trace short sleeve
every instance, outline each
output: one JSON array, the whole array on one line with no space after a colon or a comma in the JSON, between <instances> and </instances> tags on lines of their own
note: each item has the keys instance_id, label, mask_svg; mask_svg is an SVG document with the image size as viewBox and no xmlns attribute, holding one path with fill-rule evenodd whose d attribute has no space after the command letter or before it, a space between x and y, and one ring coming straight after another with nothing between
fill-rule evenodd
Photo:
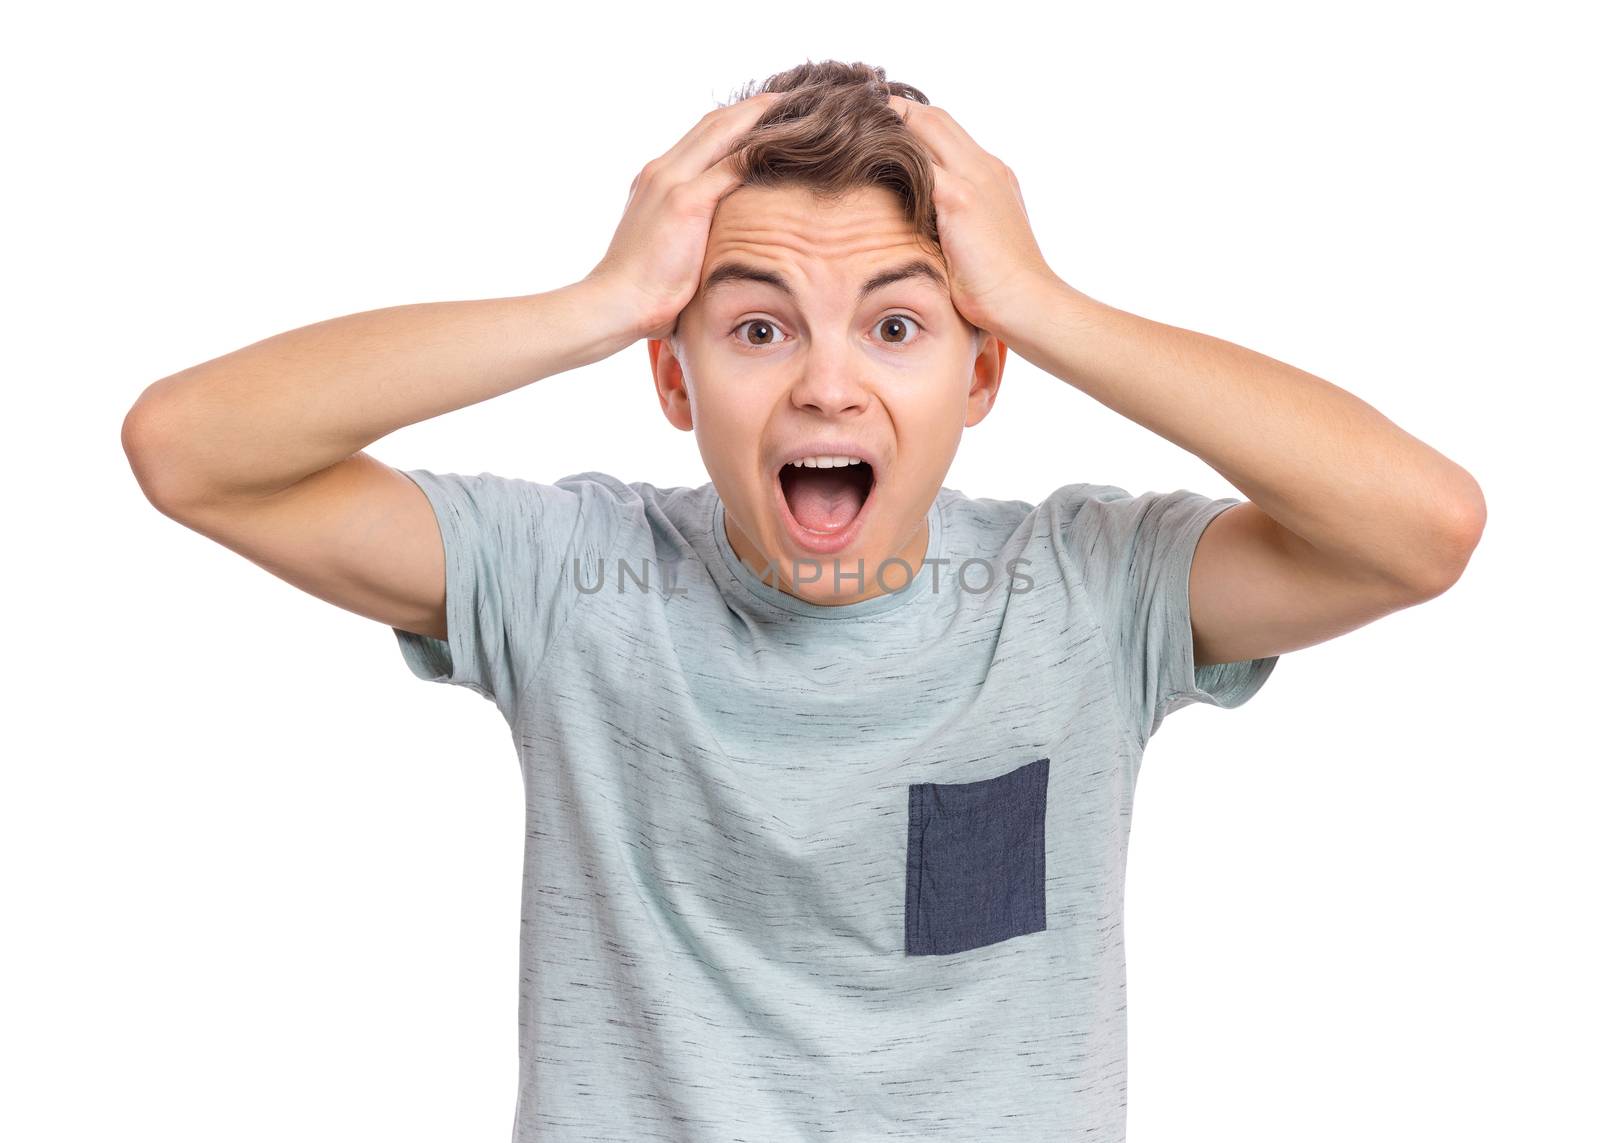
<instances>
[{"instance_id":1,"label":"short sleeve","mask_svg":"<svg viewBox=\"0 0 1600 1143\"><path fill-rule=\"evenodd\" d=\"M433 509L444 549L447 641L393 627L403 659L414 675L422 680L463 686L494 702L508 720L515 723L522 694L577 605L579 596L571 570L574 560L603 551L610 526L606 509L612 496L602 485L570 478L550 484L484 473L469 475L402 470L425 494Z\"/></svg>"},{"instance_id":2,"label":"short sleeve","mask_svg":"<svg viewBox=\"0 0 1600 1143\"><path fill-rule=\"evenodd\" d=\"M1077 566L1110 647L1119 692L1142 747L1171 712L1197 702L1229 709L1242 705L1260 689L1276 665L1278 656L1195 667L1188 582L1194 554L1204 529L1220 514L1243 501L1232 497L1213 499L1185 489L1132 495L1118 487L1099 485L1077 485L1064 489L1065 549Z\"/></svg>"}]
</instances>

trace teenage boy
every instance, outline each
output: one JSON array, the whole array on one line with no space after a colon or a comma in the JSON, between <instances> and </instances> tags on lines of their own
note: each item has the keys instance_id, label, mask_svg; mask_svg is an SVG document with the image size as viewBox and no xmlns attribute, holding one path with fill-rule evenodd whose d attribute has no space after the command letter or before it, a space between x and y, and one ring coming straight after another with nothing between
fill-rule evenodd
<instances>
[{"instance_id":1,"label":"teenage boy","mask_svg":"<svg viewBox=\"0 0 1600 1143\"><path fill-rule=\"evenodd\" d=\"M1244 348L1121 312L1069 287L1044 263L1012 172L917 91L863 64L805 63L705 118L638 176L608 253L583 281L534 296L405 306L347 316L281 334L155 383L129 413L123 439L138 479L157 508L319 597L392 626L411 671L492 699L512 729L527 788L517 1140L1122 1140L1126 1089L1122 889L1133 792L1144 747L1168 713L1195 702L1235 708L1259 690L1283 652L1317 643L1439 594L1458 578L1484 525L1484 503L1472 476L1344 390ZM393 431L607 357L644 337L667 421L695 435L711 481L670 489L590 471L553 481L393 470L362 450ZM942 484L961 437L993 408L1008 349L1206 460L1250 499L1066 483L1037 503L969 497Z\"/></svg>"}]
</instances>

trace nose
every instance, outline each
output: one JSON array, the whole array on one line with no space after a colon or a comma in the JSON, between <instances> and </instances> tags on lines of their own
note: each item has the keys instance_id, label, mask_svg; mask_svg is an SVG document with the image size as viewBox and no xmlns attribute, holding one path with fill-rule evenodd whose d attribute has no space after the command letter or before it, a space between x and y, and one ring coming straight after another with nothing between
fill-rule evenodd
<instances>
[{"instance_id":1,"label":"nose","mask_svg":"<svg viewBox=\"0 0 1600 1143\"><path fill-rule=\"evenodd\" d=\"M828 359L813 353L806 362L801 376L791 389L791 401L798 408L829 416L837 416L864 411L868 406L869 392L855 369L840 354Z\"/></svg>"}]
</instances>

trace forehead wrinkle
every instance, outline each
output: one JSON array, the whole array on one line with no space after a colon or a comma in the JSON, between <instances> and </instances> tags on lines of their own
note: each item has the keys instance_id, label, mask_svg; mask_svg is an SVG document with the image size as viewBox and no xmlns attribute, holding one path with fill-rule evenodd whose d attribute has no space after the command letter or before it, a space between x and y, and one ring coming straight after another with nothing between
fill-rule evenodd
<instances>
[{"instance_id":1,"label":"forehead wrinkle","mask_svg":"<svg viewBox=\"0 0 1600 1143\"><path fill-rule=\"evenodd\" d=\"M705 264L709 270L701 291L730 279L725 275L713 282L714 270L733 262L757 273L734 276L763 281L782 290L779 279L788 282L791 299L795 282L814 279L813 267L833 267L870 257L880 273L886 265L898 266L913 260L928 261L940 283L948 288L893 196L881 188L868 188L842 201L827 201L808 194L762 188L742 188L720 204L715 216ZM877 273L862 272L861 278L877 277Z\"/></svg>"},{"instance_id":2,"label":"forehead wrinkle","mask_svg":"<svg viewBox=\"0 0 1600 1143\"><path fill-rule=\"evenodd\" d=\"M786 227L764 219L761 225L725 227L723 233L713 236L710 245L729 251L738 250L757 259L771 261L807 260L833 264L901 246L915 246L912 236L886 233L882 226L832 227Z\"/></svg>"},{"instance_id":3,"label":"forehead wrinkle","mask_svg":"<svg viewBox=\"0 0 1600 1143\"><path fill-rule=\"evenodd\" d=\"M743 281L764 283L787 295L792 300L799 300L792 285L779 271L736 260L723 260L709 273L702 287L703 294L709 295L720 287ZM919 256L906 261L897 263L875 273L860 285L856 300L858 305L878 290L900 281L920 281L948 291L947 281L929 258Z\"/></svg>"},{"instance_id":4,"label":"forehead wrinkle","mask_svg":"<svg viewBox=\"0 0 1600 1143\"><path fill-rule=\"evenodd\" d=\"M827 200L802 192L743 186L718 206L707 245L706 272L698 296L708 299L733 282L760 282L798 304L798 288L858 263L867 263L856 276L858 307L875 291L900 280L919 279L947 294L950 289L938 258L932 258L889 190L873 186L843 200Z\"/></svg>"},{"instance_id":5,"label":"forehead wrinkle","mask_svg":"<svg viewBox=\"0 0 1600 1143\"><path fill-rule=\"evenodd\" d=\"M725 229L744 230L758 237L765 232L777 238L795 237L804 242L807 235L822 235L824 241L836 240L847 244L863 234L896 233L915 237L893 196L880 188L864 190L838 201L828 201L812 195L757 188L741 188L719 204L715 218Z\"/></svg>"}]
</instances>

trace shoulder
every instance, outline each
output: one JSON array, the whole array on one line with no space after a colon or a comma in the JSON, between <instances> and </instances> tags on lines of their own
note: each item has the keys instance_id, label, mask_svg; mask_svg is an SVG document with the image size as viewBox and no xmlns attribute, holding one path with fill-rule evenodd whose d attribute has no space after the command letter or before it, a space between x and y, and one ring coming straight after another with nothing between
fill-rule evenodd
<instances>
[{"instance_id":1,"label":"shoulder","mask_svg":"<svg viewBox=\"0 0 1600 1143\"><path fill-rule=\"evenodd\" d=\"M611 473L591 470L564 476L549 486L570 500L587 518L581 528L594 547L606 546L618 552L645 554L687 550L693 538L708 528L716 501L715 487L709 482L696 486L659 486L648 481L627 481Z\"/></svg>"},{"instance_id":2,"label":"shoulder","mask_svg":"<svg viewBox=\"0 0 1600 1143\"><path fill-rule=\"evenodd\" d=\"M969 496L957 488L941 487L936 498L936 505L947 528L953 536L981 537L1001 541L1013 534L1038 510L1033 502L1020 499Z\"/></svg>"},{"instance_id":3,"label":"shoulder","mask_svg":"<svg viewBox=\"0 0 1600 1143\"><path fill-rule=\"evenodd\" d=\"M606 545L645 519L646 507L660 491L647 484L626 482L611 474L590 470L547 480L484 471L472 474L413 469L402 471L427 492L437 507L452 517L471 522L478 534L504 544L523 542L546 551L564 545L595 547Z\"/></svg>"},{"instance_id":4,"label":"shoulder","mask_svg":"<svg viewBox=\"0 0 1600 1143\"><path fill-rule=\"evenodd\" d=\"M646 481L626 481L613 474L596 470L590 470L563 476L554 482L554 487L624 506L674 506L689 502L701 502L713 494L713 486L708 483L698 486L658 486Z\"/></svg>"},{"instance_id":5,"label":"shoulder","mask_svg":"<svg viewBox=\"0 0 1600 1143\"><path fill-rule=\"evenodd\" d=\"M1238 501L1230 499L1218 500L1186 488L1144 491L1136 494L1115 484L1075 483L1055 489L1040 506L1048 515L1054 530L1066 543L1091 543L1102 540L1147 542L1179 531L1206 515Z\"/></svg>"},{"instance_id":6,"label":"shoulder","mask_svg":"<svg viewBox=\"0 0 1600 1143\"><path fill-rule=\"evenodd\" d=\"M1123 487L1109 484L1089 482L1076 482L1058 487L1041 501L1040 510L1053 521L1064 526L1085 522L1109 512L1126 511L1137 508L1155 493L1146 493L1136 496Z\"/></svg>"},{"instance_id":7,"label":"shoulder","mask_svg":"<svg viewBox=\"0 0 1600 1143\"><path fill-rule=\"evenodd\" d=\"M715 487L709 482L696 486L659 486L647 481L625 481L616 475L599 471L586 471L561 477L552 487L594 503L617 516L643 522L653 517L684 521L709 513L716 500Z\"/></svg>"},{"instance_id":8,"label":"shoulder","mask_svg":"<svg viewBox=\"0 0 1600 1143\"><path fill-rule=\"evenodd\" d=\"M1019 533L1040 542L1070 531L1074 524L1092 524L1108 515L1138 510L1159 494L1149 492L1137 498L1123 488L1113 485L1084 482L1060 485L1038 501L968 496L956 489L940 488L939 501L946 520L958 534L974 535L1002 541Z\"/></svg>"}]
</instances>

